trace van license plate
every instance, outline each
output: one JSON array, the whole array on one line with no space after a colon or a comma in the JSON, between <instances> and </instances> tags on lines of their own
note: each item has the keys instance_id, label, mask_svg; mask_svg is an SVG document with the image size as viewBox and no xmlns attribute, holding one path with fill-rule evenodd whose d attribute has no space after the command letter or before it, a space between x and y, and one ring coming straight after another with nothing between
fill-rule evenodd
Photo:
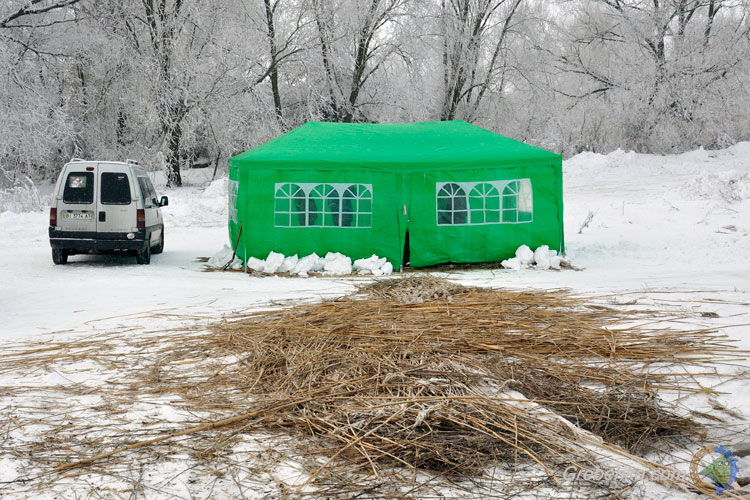
<instances>
[{"instance_id":1,"label":"van license plate","mask_svg":"<svg viewBox=\"0 0 750 500\"><path fill-rule=\"evenodd\" d=\"M64 220L65 219L80 220L91 220L93 215L89 212L83 212L81 213L67 213L63 215Z\"/></svg>"}]
</instances>

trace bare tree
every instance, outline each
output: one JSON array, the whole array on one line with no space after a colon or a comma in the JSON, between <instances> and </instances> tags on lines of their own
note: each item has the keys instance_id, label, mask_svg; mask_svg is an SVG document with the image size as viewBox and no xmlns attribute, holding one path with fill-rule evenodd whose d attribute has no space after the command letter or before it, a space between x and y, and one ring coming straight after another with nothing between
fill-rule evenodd
<instances>
[{"instance_id":1,"label":"bare tree","mask_svg":"<svg viewBox=\"0 0 750 500\"><path fill-rule=\"evenodd\" d=\"M288 60L305 50L299 43L300 34L306 23L303 20L303 10L297 5L289 5L285 18L287 22L280 29L279 22L279 13L282 3L291 4L288 0L263 0L266 32L269 49L269 62L255 82L259 83L267 78L270 81L275 114L282 129L286 128L284 124L283 106L279 81L279 74L281 66ZM296 12L291 11L296 6Z\"/></svg>"},{"instance_id":2,"label":"bare tree","mask_svg":"<svg viewBox=\"0 0 750 500\"><path fill-rule=\"evenodd\" d=\"M745 93L727 80L730 74L739 69L747 53L749 28L741 13L743 3L718 0L666 0L643 2L624 0L590 0L577 3L574 22L564 27L568 41L559 57L559 68L571 77L557 89L579 106L598 101L621 121L620 134L606 133L609 148L618 145L644 151L674 151L709 143L706 134L718 134L722 124L712 118L709 109L717 116L729 110L723 108L735 92ZM716 36L718 43L711 43Z\"/></svg>"},{"instance_id":3,"label":"bare tree","mask_svg":"<svg viewBox=\"0 0 750 500\"><path fill-rule=\"evenodd\" d=\"M367 82L382 66L395 49L385 27L395 22L406 0L358 0L348 5L348 11L341 12L327 0L312 0L312 11L315 22L326 91L328 98L323 110L324 117L329 120L347 122L366 120L360 106L360 98ZM344 41L351 49L336 47ZM337 15L345 18L337 23Z\"/></svg>"},{"instance_id":4,"label":"bare tree","mask_svg":"<svg viewBox=\"0 0 750 500\"><path fill-rule=\"evenodd\" d=\"M508 39L517 21L517 16L523 0L441 0L443 85L443 95L440 116L440 120L451 120L457 117L463 104L463 117L471 120L478 108L487 90L495 84L502 88L506 69L504 53L508 46Z\"/></svg>"}]
</instances>

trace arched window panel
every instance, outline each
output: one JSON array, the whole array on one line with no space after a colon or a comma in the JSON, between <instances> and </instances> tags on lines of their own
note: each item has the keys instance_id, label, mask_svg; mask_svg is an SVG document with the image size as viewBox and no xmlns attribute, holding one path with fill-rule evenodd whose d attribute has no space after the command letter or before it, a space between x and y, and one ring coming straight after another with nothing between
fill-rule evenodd
<instances>
[{"instance_id":1,"label":"arched window panel","mask_svg":"<svg viewBox=\"0 0 750 500\"><path fill-rule=\"evenodd\" d=\"M529 179L523 179L518 181L519 182L518 203L518 222L531 222L533 219L533 196L531 182Z\"/></svg>"},{"instance_id":2,"label":"arched window panel","mask_svg":"<svg viewBox=\"0 0 750 500\"><path fill-rule=\"evenodd\" d=\"M511 223L518 222L517 212L518 202L518 181L512 181L505 186L502 195L502 222Z\"/></svg>"},{"instance_id":3,"label":"arched window panel","mask_svg":"<svg viewBox=\"0 0 750 500\"><path fill-rule=\"evenodd\" d=\"M497 222L499 218L499 204L500 196L497 188L492 183L484 182L475 185L471 190L469 195L470 219L470 224L481 224L493 222Z\"/></svg>"},{"instance_id":4,"label":"arched window panel","mask_svg":"<svg viewBox=\"0 0 750 500\"><path fill-rule=\"evenodd\" d=\"M307 197L304 191L300 188L292 199L291 227L308 226L308 208Z\"/></svg>"},{"instance_id":5,"label":"arched window panel","mask_svg":"<svg viewBox=\"0 0 750 500\"><path fill-rule=\"evenodd\" d=\"M532 222L533 204L532 186L530 179L505 180L472 182L450 182L436 183L437 201L437 219L438 225L457 225L468 224L472 225Z\"/></svg>"},{"instance_id":6,"label":"arched window panel","mask_svg":"<svg viewBox=\"0 0 750 500\"><path fill-rule=\"evenodd\" d=\"M285 183L283 184L276 184L275 201L275 225L281 227L286 227L302 225L306 224L305 212L304 208L305 194L299 185L291 183ZM299 217L300 212L302 212L303 218Z\"/></svg>"},{"instance_id":7,"label":"arched window panel","mask_svg":"<svg viewBox=\"0 0 750 500\"><path fill-rule=\"evenodd\" d=\"M328 184L317 184L310 192L308 196L309 203L308 210L308 225L313 226L317 226L330 227L334 225L331 216L331 212L330 201L336 198L335 204L337 204L338 193L332 185Z\"/></svg>"},{"instance_id":8,"label":"arched window panel","mask_svg":"<svg viewBox=\"0 0 750 500\"><path fill-rule=\"evenodd\" d=\"M341 203L341 227L371 227L372 221L372 192L369 186L362 184L355 184L348 187L343 191Z\"/></svg>"},{"instance_id":9,"label":"arched window panel","mask_svg":"<svg viewBox=\"0 0 750 500\"><path fill-rule=\"evenodd\" d=\"M467 223L468 215L468 207L466 191L457 183L439 183L437 197L437 221L438 225L461 225Z\"/></svg>"},{"instance_id":10,"label":"arched window panel","mask_svg":"<svg viewBox=\"0 0 750 500\"><path fill-rule=\"evenodd\" d=\"M280 227L298 227L302 226L323 227L372 227L372 186L367 184L331 183L279 183L275 185L276 190L275 203L275 226Z\"/></svg>"},{"instance_id":11,"label":"arched window panel","mask_svg":"<svg viewBox=\"0 0 750 500\"><path fill-rule=\"evenodd\" d=\"M340 227L356 227L357 219L356 202L349 198L342 197L341 201L340 216Z\"/></svg>"}]
</instances>

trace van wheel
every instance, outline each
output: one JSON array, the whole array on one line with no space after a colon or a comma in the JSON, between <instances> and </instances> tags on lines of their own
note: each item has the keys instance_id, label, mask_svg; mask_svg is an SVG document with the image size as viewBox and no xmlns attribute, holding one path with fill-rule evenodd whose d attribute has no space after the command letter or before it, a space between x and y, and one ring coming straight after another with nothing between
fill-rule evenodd
<instances>
[{"instance_id":1,"label":"van wheel","mask_svg":"<svg viewBox=\"0 0 750 500\"><path fill-rule=\"evenodd\" d=\"M150 263L151 251L150 244L147 243L141 250L136 250L136 257L137 263L142 265L146 265Z\"/></svg>"},{"instance_id":2,"label":"van wheel","mask_svg":"<svg viewBox=\"0 0 750 500\"><path fill-rule=\"evenodd\" d=\"M162 229L160 240L159 244L152 250L153 255L154 254L160 254L163 252L164 246L164 230Z\"/></svg>"},{"instance_id":3,"label":"van wheel","mask_svg":"<svg viewBox=\"0 0 750 500\"><path fill-rule=\"evenodd\" d=\"M52 249L52 257L54 264L59 265L63 265L67 263L68 257L68 251L61 249Z\"/></svg>"}]
</instances>

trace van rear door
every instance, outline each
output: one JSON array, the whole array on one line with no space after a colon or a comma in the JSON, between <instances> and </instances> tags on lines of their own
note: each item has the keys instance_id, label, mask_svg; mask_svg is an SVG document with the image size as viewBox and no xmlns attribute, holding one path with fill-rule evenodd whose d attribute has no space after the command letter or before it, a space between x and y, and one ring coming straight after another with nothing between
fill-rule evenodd
<instances>
[{"instance_id":1,"label":"van rear door","mask_svg":"<svg viewBox=\"0 0 750 500\"><path fill-rule=\"evenodd\" d=\"M96 210L96 164L78 162L66 165L57 194L57 227L63 231L85 232L92 233L97 231Z\"/></svg>"},{"instance_id":2,"label":"van rear door","mask_svg":"<svg viewBox=\"0 0 750 500\"><path fill-rule=\"evenodd\" d=\"M103 163L99 163L97 169L98 181L97 213L96 217L97 233L127 233L135 231L137 226L137 192L134 185L134 180L127 166Z\"/></svg>"}]
</instances>

